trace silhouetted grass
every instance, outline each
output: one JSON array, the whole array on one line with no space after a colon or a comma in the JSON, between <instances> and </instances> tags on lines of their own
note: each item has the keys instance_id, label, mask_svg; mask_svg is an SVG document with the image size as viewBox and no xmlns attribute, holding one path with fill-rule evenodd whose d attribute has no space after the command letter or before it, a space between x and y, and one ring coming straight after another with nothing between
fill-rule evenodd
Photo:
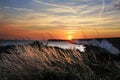
<instances>
[{"instance_id":1,"label":"silhouetted grass","mask_svg":"<svg viewBox=\"0 0 120 80\"><path fill-rule=\"evenodd\" d=\"M119 80L120 78L120 64L119 55L112 55L107 52L101 52L101 49L100 49L96 47L87 47L87 51L84 53L74 49L63 49L56 47L45 46L39 43L39 42L35 42L33 43L28 45L14 46L11 48L1 48L4 49L8 49L3 51L1 52L0 67L0 80Z\"/></svg>"}]
</instances>

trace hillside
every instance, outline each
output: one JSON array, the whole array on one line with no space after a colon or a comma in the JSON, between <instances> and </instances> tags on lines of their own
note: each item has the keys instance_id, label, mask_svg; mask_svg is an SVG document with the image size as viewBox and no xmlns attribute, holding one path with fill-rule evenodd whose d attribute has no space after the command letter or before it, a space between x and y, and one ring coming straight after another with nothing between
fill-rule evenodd
<instances>
[{"instance_id":1,"label":"hillside","mask_svg":"<svg viewBox=\"0 0 120 80\"><path fill-rule=\"evenodd\" d=\"M0 80L119 80L120 78L120 58L119 60L120 55L113 55L104 49L97 47L90 46L86 46L86 53L78 51L80 50L70 49L64 49L56 47L46 46L42 44L37 41L27 45L23 45L9 46L1 47L0 57Z\"/></svg>"}]
</instances>

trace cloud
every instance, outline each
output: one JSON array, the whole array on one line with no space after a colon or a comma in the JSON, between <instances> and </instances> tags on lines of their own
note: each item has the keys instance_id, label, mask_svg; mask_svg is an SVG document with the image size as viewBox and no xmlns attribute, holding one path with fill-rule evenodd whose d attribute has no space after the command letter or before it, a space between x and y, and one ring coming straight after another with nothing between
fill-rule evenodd
<instances>
[{"instance_id":1,"label":"cloud","mask_svg":"<svg viewBox=\"0 0 120 80\"><path fill-rule=\"evenodd\" d=\"M4 9L13 9L19 11L30 11L30 12L34 10L30 9L24 8L18 8L14 7L4 6Z\"/></svg>"},{"instance_id":2,"label":"cloud","mask_svg":"<svg viewBox=\"0 0 120 80\"><path fill-rule=\"evenodd\" d=\"M97 26L100 28L106 27L112 26L110 25L116 26L115 24L119 24L118 23L114 17L119 15L113 15L113 13L109 12L110 15L106 15L104 16L105 12L104 10L106 7L104 2L101 6L101 4L95 4L91 6L92 5L83 5L75 6L75 7L77 11L78 12L74 13L75 10L68 6L64 6L64 7L60 5L46 3L42 2L44 3L39 2L41 3L39 4L45 4L46 6L45 8L46 12L39 10L41 11L36 11L33 9L22 8L8 7L3 7L6 9L11 9L16 10L19 12L17 13L22 12L22 14L18 15L12 15L16 18L11 18L11 24L13 24L17 27L26 28L24 29L46 30L57 29L62 26L63 27L62 30L72 28L70 27L75 27L76 29L80 29L81 27L85 29L90 29ZM98 16L99 12L103 15L100 18L99 15ZM58 13L67 13L67 15L61 14L55 14ZM15 13L13 14L16 14L15 11L11 11ZM34 1L38 1L40 0L32 0ZM25 10L28 13L24 13ZM41 7L41 5L37 7ZM97 22L99 21L99 25ZM52 6L54 7L49 7ZM71 13L73 14L68 14ZM9 14L11 14L10 12ZM103 12L104 14L102 14ZM107 25L108 23L109 25ZM1 17L2 19L2 16ZM7 18L6 19L7 21ZM99 20L98 19L99 17Z\"/></svg>"},{"instance_id":3,"label":"cloud","mask_svg":"<svg viewBox=\"0 0 120 80\"><path fill-rule=\"evenodd\" d=\"M69 9L59 8L51 8L46 10L57 13L73 13L75 11L73 9Z\"/></svg>"},{"instance_id":4,"label":"cloud","mask_svg":"<svg viewBox=\"0 0 120 80\"><path fill-rule=\"evenodd\" d=\"M106 5L107 9L106 10L107 12L114 11L119 11L120 9L120 0L115 0L108 5Z\"/></svg>"},{"instance_id":5,"label":"cloud","mask_svg":"<svg viewBox=\"0 0 120 80\"><path fill-rule=\"evenodd\" d=\"M98 0L97 1L95 0L74 0L76 1L72 0L66 0L62 1L58 0L50 0L46 1L42 0L31 0L34 2L42 5L43 3L46 7L47 5L49 9L51 7L49 7L50 5L53 9L53 7L56 8L61 8L65 9L74 10L74 12L89 5L90 6L94 6L95 4L98 5L103 5L96 2L103 2ZM86 2L88 3L83 3ZM55 10L55 12L56 12L56 11Z\"/></svg>"},{"instance_id":6,"label":"cloud","mask_svg":"<svg viewBox=\"0 0 120 80\"><path fill-rule=\"evenodd\" d=\"M70 8L66 8L58 7L50 8L46 9L46 11L54 13L68 13L69 16L69 12L70 13L74 15L76 11L77 13L79 10L87 8L87 5L82 5L80 6Z\"/></svg>"},{"instance_id":7,"label":"cloud","mask_svg":"<svg viewBox=\"0 0 120 80\"><path fill-rule=\"evenodd\" d=\"M71 7L65 6L54 4L49 3L41 1L42 0L31 0L37 3L44 4L49 6L58 7L71 9Z\"/></svg>"},{"instance_id":8,"label":"cloud","mask_svg":"<svg viewBox=\"0 0 120 80\"><path fill-rule=\"evenodd\" d=\"M114 5L114 6L116 10L120 10L120 0L119 0L115 2Z\"/></svg>"},{"instance_id":9,"label":"cloud","mask_svg":"<svg viewBox=\"0 0 120 80\"><path fill-rule=\"evenodd\" d=\"M21 28L28 30L26 29L37 30L56 30L60 27L62 27L62 28L58 30L63 30L72 29L73 26L75 30L76 29L82 29L80 28L86 29L90 29L97 26L101 27L101 28L106 26L107 23L108 24L116 24L112 22L117 22L113 20L116 20L114 19L112 20L111 18L110 21L108 16L108 18L104 17L101 17L98 25L97 23L96 25L97 21L98 18L97 17L89 16L84 17L84 16L68 15L61 15L63 16L58 15L54 15L47 13L42 13L30 12L28 13L20 16L23 16L19 19L20 18L14 19L11 20L14 22L10 23L16 27ZM104 23L105 25L103 25Z\"/></svg>"},{"instance_id":10,"label":"cloud","mask_svg":"<svg viewBox=\"0 0 120 80\"><path fill-rule=\"evenodd\" d=\"M93 6L95 7L91 6L93 7L89 7L84 10L78 12L80 12L80 15L85 15L86 13L89 17L91 15L91 16L95 14L96 14L96 11L98 15L100 8L100 6ZM92 13L93 14L91 14L91 13Z\"/></svg>"}]
</instances>

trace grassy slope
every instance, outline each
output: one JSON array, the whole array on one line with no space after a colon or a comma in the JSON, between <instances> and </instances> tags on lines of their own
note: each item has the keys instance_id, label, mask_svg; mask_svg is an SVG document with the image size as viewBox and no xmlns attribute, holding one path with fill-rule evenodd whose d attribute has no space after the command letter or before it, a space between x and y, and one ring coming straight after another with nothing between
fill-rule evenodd
<instances>
[{"instance_id":1,"label":"grassy slope","mask_svg":"<svg viewBox=\"0 0 120 80\"><path fill-rule=\"evenodd\" d=\"M87 51L84 53L82 53L77 50L63 49L55 47L48 47L41 44L37 42L34 43L29 45L15 46L11 47L13 48L8 47L8 49L6 48L2 48L0 60L0 80L119 80L120 78L120 64L119 55L114 55L106 54L109 52L103 53L100 48L87 46ZM10 54L5 54L5 53L9 53Z\"/></svg>"}]
</instances>

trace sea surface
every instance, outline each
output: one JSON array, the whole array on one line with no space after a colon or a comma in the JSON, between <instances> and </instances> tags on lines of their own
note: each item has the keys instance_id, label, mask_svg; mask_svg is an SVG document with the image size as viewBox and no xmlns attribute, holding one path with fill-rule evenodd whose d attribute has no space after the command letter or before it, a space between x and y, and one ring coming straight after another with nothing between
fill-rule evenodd
<instances>
[{"instance_id":1,"label":"sea surface","mask_svg":"<svg viewBox=\"0 0 120 80\"><path fill-rule=\"evenodd\" d=\"M85 52L85 46L84 45L80 45L72 44L68 42L62 42L56 41L58 42L54 41L42 41L44 40L38 42L45 44L44 45L50 46L54 46L59 47L65 49L78 49L82 52ZM4 40L0 41L0 46L14 45L21 45L28 44L34 42L34 40Z\"/></svg>"}]
</instances>

